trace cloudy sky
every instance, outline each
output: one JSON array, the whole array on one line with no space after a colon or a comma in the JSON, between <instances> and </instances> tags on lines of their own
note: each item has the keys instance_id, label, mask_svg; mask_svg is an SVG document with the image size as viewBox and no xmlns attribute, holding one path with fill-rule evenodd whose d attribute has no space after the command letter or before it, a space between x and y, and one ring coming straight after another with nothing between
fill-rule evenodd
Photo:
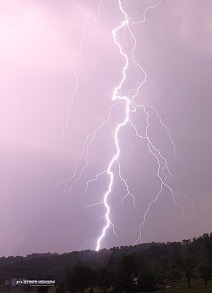
<instances>
[{"instance_id":1,"label":"cloudy sky","mask_svg":"<svg viewBox=\"0 0 212 293\"><path fill-rule=\"evenodd\" d=\"M1 181L0 228L1 234L0 255L24 255L35 252L62 252L85 249L95 249L97 240L105 224L105 207L101 204L109 183L109 176L105 173L89 184L85 194L86 183L108 168L109 163L116 152L114 134L117 125L125 119L125 103L116 105L112 98L114 89L122 79L122 72L125 61L112 37L112 30L120 25L125 18L116 0L99 1L95 0L0 0L0 72L1 84L0 131ZM148 149L148 141L137 136L129 122L119 133L121 175L126 181L133 196L126 196L125 182L118 177L119 170L116 161L110 170L115 174L112 190L108 197L108 203L111 208L111 225L101 243L101 248L134 244L139 237L139 242L166 241L179 241L212 231L212 188L211 171L212 159L211 112L212 104L211 100L212 86L211 79L212 57L212 2L208 0L164 0L154 9L147 10L145 22L135 23L143 20L144 10L159 3L154 0L122 1L123 8L130 20L130 29L136 39L135 59L147 74L147 80L133 101L138 105L149 105L145 108L139 107L130 113L130 118L139 135L145 136L147 124L149 141L161 152L159 175L174 192L174 196L165 185L156 202L149 206L150 202L155 200L160 189L161 183L158 176L158 161ZM117 39L124 51L129 57L129 65L126 73L127 77L119 94L130 97L133 91L144 80L144 74L133 66L131 55L134 43L130 30L126 27L117 33ZM88 135L94 132L108 117L110 108L110 120L100 129L89 145ZM161 124L155 109L169 130ZM164 157L170 169L164 168ZM141 228L141 239L139 229L145 218L145 224ZM168 175L168 169L173 176Z\"/></svg>"}]
</instances>

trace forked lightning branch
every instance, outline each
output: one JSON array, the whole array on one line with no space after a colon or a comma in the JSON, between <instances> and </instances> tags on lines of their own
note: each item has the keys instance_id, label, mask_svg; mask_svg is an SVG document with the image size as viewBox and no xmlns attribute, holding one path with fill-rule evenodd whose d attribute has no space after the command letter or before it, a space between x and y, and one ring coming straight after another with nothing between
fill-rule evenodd
<instances>
[{"instance_id":1,"label":"forked lightning branch","mask_svg":"<svg viewBox=\"0 0 212 293\"><path fill-rule=\"evenodd\" d=\"M163 5L161 0L154 5L147 7L139 20L134 21L123 8L126 1L117 0L119 11L123 18L120 24L111 31L111 37L115 45L113 50L117 50L123 60L123 66L120 72L122 76L120 80L112 91L112 105L108 113L108 118L91 133L85 139L79 156L75 160L75 170L72 176L57 183L57 187L61 183L65 184L65 191L72 192L73 186L82 178L83 174L89 163L89 150L100 130L110 121L112 108L120 106L120 111L123 111L124 104L124 119L116 125L113 137L113 143L115 147L115 151L112 155L108 165L99 173L88 181L85 187L85 194L91 183L95 183L102 176L108 175L109 181L108 185L102 198L86 207L92 207L98 205L104 206L104 212L102 216L104 222L97 238L96 243L96 252L104 246L104 240L109 229L112 228L115 234L116 230L111 217L111 208L109 203L109 199L111 195L115 179L117 175L124 184L126 192L122 197L122 202L129 196L132 200L136 208L136 196L132 194L131 189L126 178L123 177L121 172L122 168L119 158L123 148L120 144L119 140L120 132L124 133L126 126L131 126L136 137L141 141L145 140L149 153L155 161L157 165L155 172L156 177L160 183L160 187L153 200L150 201L144 214L141 218L140 226L138 230L138 237L134 240L134 244L138 243L142 241L142 232L147 229L145 225L147 218L152 206L154 205L165 190L168 190L174 204L181 211L184 218L184 207L178 202L176 198L179 194L187 199L192 200L187 195L180 193L174 189L170 183L172 176L167 159L162 153L158 147L154 144L149 135L149 130L151 125L150 120L152 113L157 117L157 123L166 131L173 150L173 155L177 160L176 153L176 148L170 132L167 126L163 121L157 110L153 106L144 104L138 104L136 100L139 98L139 92L143 85L147 79L147 74L142 66L137 62L135 51L137 47L137 42L135 34L133 32L135 26L141 25L145 22L147 15L151 9L155 9ZM80 44L80 48L69 61L73 66L72 62L75 57L80 54L83 49L83 42L87 35L89 25L97 25L97 21L101 16L101 9L104 9L104 1L100 1L97 9L98 13L94 19L85 24L84 29L84 33L81 38ZM129 66L133 66L134 70L137 75L137 86L128 89L128 95L122 95L123 89L128 78L128 72ZM139 132L138 127L131 119L131 115L138 115L142 110L146 118L145 119L145 134L141 135ZM128 31L133 43L133 46L130 52L125 52L122 44L119 40L119 34ZM74 68L75 86L70 104L67 110L66 124L61 135L63 136L69 121L69 109L73 104L76 93L78 89L78 76L76 68ZM77 163L79 159L82 159L86 162L82 168Z\"/></svg>"}]
</instances>

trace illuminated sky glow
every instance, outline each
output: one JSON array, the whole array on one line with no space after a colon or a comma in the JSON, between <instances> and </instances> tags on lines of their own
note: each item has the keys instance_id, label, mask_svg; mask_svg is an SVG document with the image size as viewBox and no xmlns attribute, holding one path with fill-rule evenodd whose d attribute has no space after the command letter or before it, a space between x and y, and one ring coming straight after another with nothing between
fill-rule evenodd
<instances>
[{"instance_id":1,"label":"illuminated sky glow","mask_svg":"<svg viewBox=\"0 0 212 293\"><path fill-rule=\"evenodd\" d=\"M2 176L1 193L1 229L3 237L0 247L1 255L12 255L51 251L63 252L72 250L89 249L108 247L152 241L172 241L192 237L211 230L211 178L210 174L211 158L210 154L211 144L211 106L211 43L212 25L210 13L212 6L211 1L203 0L200 4L191 0L185 1L164 0L159 6L157 1L94 1L40 1L0 1L1 112L1 172ZM98 244L105 223L105 195L109 195L106 202L110 208L110 225ZM117 34L117 43L113 41Z\"/></svg>"}]
</instances>

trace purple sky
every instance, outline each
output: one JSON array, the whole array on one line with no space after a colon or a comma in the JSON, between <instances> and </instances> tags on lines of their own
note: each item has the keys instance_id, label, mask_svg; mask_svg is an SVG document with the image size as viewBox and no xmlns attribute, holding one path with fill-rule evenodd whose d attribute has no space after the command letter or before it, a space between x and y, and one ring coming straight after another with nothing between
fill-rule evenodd
<instances>
[{"instance_id":1,"label":"purple sky","mask_svg":"<svg viewBox=\"0 0 212 293\"><path fill-rule=\"evenodd\" d=\"M88 165L79 181L70 189L72 183L78 177L72 178L67 186L65 179L71 178L75 170L75 158L80 155L85 138L107 119L109 110L113 104L112 97L114 88L120 82L124 60L113 40L111 31L125 20L116 0L103 1L97 21L87 25L87 34L84 39L85 24L92 21L97 16L99 1L95 0L8 0L0 0L0 64L1 92L0 125L1 184L0 225L1 236L0 255L24 255L35 252L62 252L84 249L95 249L97 240L104 225L104 206L98 205L89 208L85 206L102 201L110 180L106 174L90 184L87 193L83 194L87 181L95 178L96 174L105 170L115 152L114 133L117 124L124 119L124 105L115 106L111 112L111 119L98 133L89 148ZM173 147L166 131L160 124L154 112L150 110L149 138L166 158L173 177L167 179L172 188L185 195L175 195L176 202L183 207L183 211L175 205L169 191L165 187L157 202L151 208L146 218L145 229L142 229L142 242L175 241L200 235L212 231L211 197L212 185L211 174L212 158L211 113L212 23L212 2L208 0L165 0L156 8L146 12L146 22L130 26L137 41L135 57L147 74L147 82L141 87L135 103L152 105L156 109L169 129L176 146L176 155L183 163L174 158ZM102 247L109 247L134 244L139 236L139 227L150 202L154 200L160 188L160 183L157 176L157 162L148 150L147 143L138 139L129 124L120 133L120 160L122 173L136 199L136 209L130 196L122 202L122 198L127 192L117 175L118 167L114 165L115 180L109 199L111 207L111 217L116 233L110 228L102 242ZM123 7L133 21L141 19L146 8L159 2L154 0L122 1ZM133 41L127 29L118 33L118 39L125 53L130 54L133 47ZM131 117L140 134L144 134L146 123L144 111L138 110ZM135 86L137 75L131 64L127 73L127 80L123 86L122 95L127 94L130 88ZM69 108L75 87L74 65L78 73L78 89L74 96L73 105ZM77 161L80 170L85 164L84 159ZM73 67L70 61L73 55Z\"/></svg>"}]
</instances>

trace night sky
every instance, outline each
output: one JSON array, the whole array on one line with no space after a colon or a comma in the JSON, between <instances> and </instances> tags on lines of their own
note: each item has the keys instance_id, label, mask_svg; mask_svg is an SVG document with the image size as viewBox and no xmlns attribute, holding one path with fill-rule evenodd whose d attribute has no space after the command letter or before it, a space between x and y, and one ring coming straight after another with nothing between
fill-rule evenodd
<instances>
[{"instance_id":1,"label":"night sky","mask_svg":"<svg viewBox=\"0 0 212 293\"><path fill-rule=\"evenodd\" d=\"M97 240L105 224L105 208L102 202L110 181L108 174L104 173L87 186L87 182L106 170L116 152L114 134L118 124L125 119L125 103L116 104L112 99L114 89L122 79L122 70L126 63L113 39L112 31L123 23L125 16L120 9L118 0L98 0L0 0L0 78L1 82L0 133L1 179L0 228L1 234L0 255L25 255L35 252L66 252L74 250L95 249ZM112 223L101 243L101 249L144 242L154 242L180 241L212 231L212 182L211 177L212 155L211 115L212 103L211 95L212 91L212 0L164 0L158 5L158 0L124 0L120 2L130 21L130 29L136 39L135 59L148 76L134 100L137 105L146 105L146 111L141 107L131 109L130 120L139 134L145 136L148 115L148 138L165 159L169 169L160 169L161 175L174 192L174 198L169 188L164 186L156 201L161 185L158 175L158 161L148 149L148 140L137 137L133 126L129 123L119 131L120 165L115 162L112 168L114 180L108 202L111 208L110 218ZM144 72L137 71L131 59L134 42L128 27L117 32L117 40L130 61L125 80L119 94L130 98L144 79ZM126 186L118 175L120 171L132 195L126 196ZM90 134L97 130L96 135L87 148ZM139 228L145 218L145 223L139 235ZM145 21L138 23L143 17L146 10ZM108 118L110 112L110 120L99 128ZM147 10L151 6L158 7Z\"/></svg>"}]
</instances>

